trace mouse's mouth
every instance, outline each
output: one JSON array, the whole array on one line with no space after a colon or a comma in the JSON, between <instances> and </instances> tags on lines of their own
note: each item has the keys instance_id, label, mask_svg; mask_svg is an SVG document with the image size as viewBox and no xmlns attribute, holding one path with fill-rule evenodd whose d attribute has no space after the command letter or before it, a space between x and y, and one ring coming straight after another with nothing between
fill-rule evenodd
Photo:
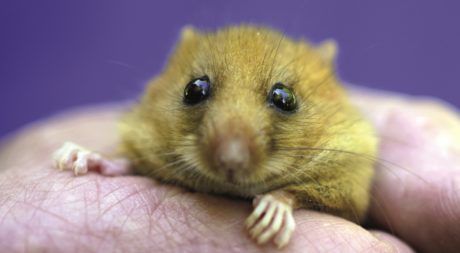
<instances>
[{"instance_id":1,"label":"mouse's mouth","mask_svg":"<svg viewBox=\"0 0 460 253\"><path fill-rule=\"evenodd\" d=\"M211 173L212 175L213 180L221 182L230 185L239 186L244 185L248 183L248 175L243 175L242 171L238 171L237 169L219 170L212 169Z\"/></svg>"},{"instance_id":2,"label":"mouse's mouth","mask_svg":"<svg viewBox=\"0 0 460 253\"><path fill-rule=\"evenodd\" d=\"M252 179L251 175L247 175L243 172L239 172L235 170L227 170L223 177L225 182L232 185L239 186L255 186L261 184L261 181Z\"/></svg>"},{"instance_id":3,"label":"mouse's mouth","mask_svg":"<svg viewBox=\"0 0 460 253\"><path fill-rule=\"evenodd\" d=\"M221 171L223 170L213 170L210 174L213 181L219 182L229 186L244 188L258 188L261 186L266 186L268 182L276 181L279 176L272 176L259 173L253 173L258 168L252 168L249 171L236 169Z\"/></svg>"},{"instance_id":4,"label":"mouse's mouth","mask_svg":"<svg viewBox=\"0 0 460 253\"><path fill-rule=\"evenodd\" d=\"M229 173L224 177L216 178L217 184L220 188L225 184L231 192L238 192L243 195L251 195L249 196L260 194L274 190L275 190L286 185L288 183L279 181L279 176L268 177L264 179L252 179L248 177L236 177L234 173Z\"/></svg>"},{"instance_id":5,"label":"mouse's mouth","mask_svg":"<svg viewBox=\"0 0 460 253\"><path fill-rule=\"evenodd\" d=\"M234 170L231 170L227 171L226 175L226 179L229 183L234 184L236 183Z\"/></svg>"}]
</instances>

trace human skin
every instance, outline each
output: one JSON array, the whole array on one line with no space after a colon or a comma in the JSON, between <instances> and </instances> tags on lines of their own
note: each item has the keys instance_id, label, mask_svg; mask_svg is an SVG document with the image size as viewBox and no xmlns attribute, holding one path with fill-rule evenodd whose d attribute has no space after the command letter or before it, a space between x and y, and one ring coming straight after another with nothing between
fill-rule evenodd
<instances>
[{"instance_id":1,"label":"human skin","mask_svg":"<svg viewBox=\"0 0 460 253\"><path fill-rule=\"evenodd\" d=\"M114 177L101 176L95 172L76 177L69 171L58 171L52 166L51 153L66 141L72 141L96 151L108 154L113 153L117 145L116 121L123 109L121 105L106 105L70 111L22 130L4 142L0 151L0 252L280 252L274 245L258 246L247 237L243 222L253 209L250 201L191 192L174 186L160 184L151 179L135 175ZM368 223L373 229L368 229L334 216L307 210L296 210L294 214L297 226L290 243L281 252L414 252L456 252L460 247L460 119L452 110L438 102L428 99L418 99L391 94L354 89L351 93L352 99L376 125L381 141Z\"/></svg>"}]
</instances>

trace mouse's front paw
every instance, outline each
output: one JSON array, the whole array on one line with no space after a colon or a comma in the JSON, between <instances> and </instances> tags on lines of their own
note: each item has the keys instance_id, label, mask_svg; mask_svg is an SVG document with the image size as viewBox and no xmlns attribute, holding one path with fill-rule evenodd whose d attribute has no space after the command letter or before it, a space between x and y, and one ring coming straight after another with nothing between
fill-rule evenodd
<instances>
[{"instance_id":1,"label":"mouse's front paw","mask_svg":"<svg viewBox=\"0 0 460 253\"><path fill-rule=\"evenodd\" d=\"M53 158L56 168L63 170L73 170L75 175L88 173L86 172L101 163L102 157L98 154L90 151L82 147L71 142L66 142L53 154Z\"/></svg>"},{"instance_id":2,"label":"mouse's front paw","mask_svg":"<svg viewBox=\"0 0 460 253\"><path fill-rule=\"evenodd\" d=\"M63 146L56 151L53 156L55 167L61 170L72 170L75 175L84 174L90 171L96 171L102 175L111 176L117 176L130 174L132 171L132 166L129 160L122 158L111 160L106 158L95 152L91 151L71 142L66 142Z\"/></svg>"},{"instance_id":3,"label":"mouse's front paw","mask_svg":"<svg viewBox=\"0 0 460 253\"><path fill-rule=\"evenodd\" d=\"M265 195L259 196L254 199L254 204L255 208L253 212L246 221L246 225L252 238L260 244L264 244L274 237L274 242L279 249L288 243L295 228L295 222L293 216L292 204L284 199L272 194L267 194Z\"/></svg>"}]
</instances>

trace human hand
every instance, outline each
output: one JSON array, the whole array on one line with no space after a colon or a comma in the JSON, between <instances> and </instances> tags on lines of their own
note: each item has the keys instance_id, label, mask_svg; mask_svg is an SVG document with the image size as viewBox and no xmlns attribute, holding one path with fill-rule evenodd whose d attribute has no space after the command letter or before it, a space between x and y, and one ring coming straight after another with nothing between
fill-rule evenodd
<instances>
[{"instance_id":1,"label":"human hand","mask_svg":"<svg viewBox=\"0 0 460 253\"><path fill-rule=\"evenodd\" d=\"M373 189L373 196L370 212L370 219L381 229L392 232L409 244L418 252L459 252L460 248L460 115L452 108L447 105L433 99L416 99L383 92L372 92L356 89L352 94L352 99L364 111L377 127L381 140L379 155L380 163L377 167Z\"/></svg>"},{"instance_id":2,"label":"human hand","mask_svg":"<svg viewBox=\"0 0 460 253\"><path fill-rule=\"evenodd\" d=\"M271 245L260 247L249 239L244 228L244 220L251 212L251 202L189 192L173 186L159 184L150 179L138 176L106 177L93 173L75 178L71 172L60 172L52 167L50 154L64 142L70 140L95 150L110 153L117 143L115 123L121 109L116 106L90 108L77 112L68 112L62 116L29 128L4 145L0 153L0 251L99 252L279 252ZM405 99L398 100L392 96L381 96L367 92L355 91L353 95L354 101L365 109L380 131L383 137L380 158L390 161L402 167L385 164L378 167L370 216L379 229L392 230L400 239L385 232L365 229L355 224L334 216L307 210L296 210L295 215L297 227L289 245L282 250L286 252L331 252L412 251L402 240L406 241L419 251L453 251L460 246L459 239L460 212L459 185L458 148L442 146L449 140L455 145L460 120L454 119L452 124L426 113L431 110L447 114L445 108L415 105ZM430 116L421 124L420 116L425 114Z\"/></svg>"}]
</instances>

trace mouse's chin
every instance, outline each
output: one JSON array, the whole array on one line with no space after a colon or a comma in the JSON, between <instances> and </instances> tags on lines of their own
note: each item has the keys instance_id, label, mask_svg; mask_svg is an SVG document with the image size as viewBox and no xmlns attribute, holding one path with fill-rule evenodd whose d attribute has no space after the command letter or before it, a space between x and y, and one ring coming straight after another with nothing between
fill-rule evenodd
<instances>
[{"instance_id":1,"label":"mouse's chin","mask_svg":"<svg viewBox=\"0 0 460 253\"><path fill-rule=\"evenodd\" d=\"M218 193L223 193L237 196L248 197L252 197L265 192L269 191L269 186L264 181L254 179L248 176L243 176L237 175L227 176L223 174L219 174L215 173L206 173L208 179L207 184L203 185L203 190Z\"/></svg>"},{"instance_id":2,"label":"mouse's chin","mask_svg":"<svg viewBox=\"0 0 460 253\"><path fill-rule=\"evenodd\" d=\"M247 187L249 188L260 185L260 180L256 180L251 177L251 175L242 174L234 173L227 173L223 174L217 175L218 180L228 185L230 185L240 187Z\"/></svg>"},{"instance_id":3,"label":"mouse's chin","mask_svg":"<svg viewBox=\"0 0 460 253\"><path fill-rule=\"evenodd\" d=\"M237 195L250 195L254 193L258 193L265 190L268 186L266 183L267 178L262 178L260 174L256 175L255 173L248 173L247 171L225 172L222 170L210 169L203 173L208 176L207 177L212 183L212 188L221 189L223 188L231 191L232 192L241 192Z\"/></svg>"}]
</instances>

